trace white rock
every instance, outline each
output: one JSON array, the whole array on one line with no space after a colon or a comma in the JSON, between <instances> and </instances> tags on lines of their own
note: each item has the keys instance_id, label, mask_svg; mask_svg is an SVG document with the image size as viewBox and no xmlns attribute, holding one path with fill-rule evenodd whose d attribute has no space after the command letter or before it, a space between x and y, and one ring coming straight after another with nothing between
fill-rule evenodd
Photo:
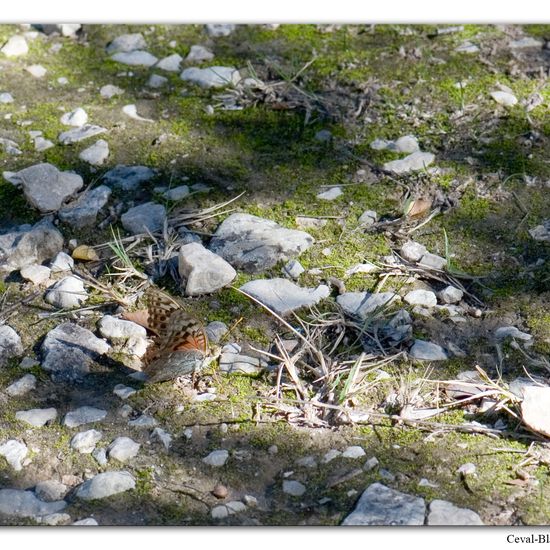
<instances>
[{"instance_id":1,"label":"white rock","mask_svg":"<svg viewBox=\"0 0 550 550\"><path fill-rule=\"evenodd\" d=\"M70 447L84 454L91 454L94 450L97 444L101 439L103 435L102 432L93 429L77 433L71 440Z\"/></svg>"},{"instance_id":2,"label":"white rock","mask_svg":"<svg viewBox=\"0 0 550 550\"><path fill-rule=\"evenodd\" d=\"M44 138L40 136L39 136L34 139L34 143L35 149L36 151L41 152L46 150L54 146L54 143L50 140Z\"/></svg>"},{"instance_id":3,"label":"white rock","mask_svg":"<svg viewBox=\"0 0 550 550\"><path fill-rule=\"evenodd\" d=\"M320 285L316 288L308 288L300 287L294 283L286 279L280 278L272 279L260 279L247 282L240 289L258 300L280 315L285 315L293 311L302 307L316 304L330 295L330 290L328 286L324 285Z\"/></svg>"},{"instance_id":4,"label":"white rock","mask_svg":"<svg viewBox=\"0 0 550 550\"><path fill-rule=\"evenodd\" d=\"M437 299L435 294L431 291L421 289L417 289L409 292L404 296L404 300L411 305L417 305L429 308L434 307L437 303Z\"/></svg>"},{"instance_id":5,"label":"white rock","mask_svg":"<svg viewBox=\"0 0 550 550\"><path fill-rule=\"evenodd\" d=\"M368 211L363 212L359 218L358 223L363 226L369 226L375 224L378 219L378 215L376 211L370 210L366 210Z\"/></svg>"},{"instance_id":6,"label":"white rock","mask_svg":"<svg viewBox=\"0 0 550 550\"><path fill-rule=\"evenodd\" d=\"M16 471L22 471L22 462L25 458L27 456L28 450L27 446L23 443L12 439L1 445L0 446L0 455L4 457L10 466Z\"/></svg>"},{"instance_id":7,"label":"white rock","mask_svg":"<svg viewBox=\"0 0 550 550\"><path fill-rule=\"evenodd\" d=\"M96 143L80 152L79 157L82 160L94 166L99 166L103 164L107 158L109 154L109 148L108 144L105 140L100 139Z\"/></svg>"},{"instance_id":8,"label":"white rock","mask_svg":"<svg viewBox=\"0 0 550 550\"><path fill-rule=\"evenodd\" d=\"M70 145L100 134L106 132L106 128L101 127L96 125L86 124L84 126L75 128L59 134L58 138L59 142L63 145Z\"/></svg>"},{"instance_id":9,"label":"white rock","mask_svg":"<svg viewBox=\"0 0 550 550\"><path fill-rule=\"evenodd\" d=\"M219 467L224 466L227 461L229 457L229 452L226 450L215 450L217 451L212 451L209 455L202 459L204 463L213 467Z\"/></svg>"},{"instance_id":10,"label":"white rock","mask_svg":"<svg viewBox=\"0 0 550 550\"><path fill-rule=\"evenodd\" d=\"M414 344L408 354L413 358L424 361L439 361L448 359L448 355L442 347L434 343L416 339Z\"/></svg>"},{"instance_id":11,"label":"white rock","mask_svg":"<svg viewBox=\"0 0 550 550\"><path fill-rule=\"evenodd\" d=\"M458 53L475 53L479 51L479 47L471 42L469 41L464 41L462 44L457 47L456 47L454 51Z\"/></svg>"},{"instance_id":12,"label":"white rock","mask_svg":"<svg viewBox=\"0 0 550 550\"><path fill-rule=\"evenodd\" d=\"M107 415L107 411L89 406L82 406L66 414L63 423L63 425L70 428L79 426L85 424L99 422L103 420Z\"/></svg>"},{"instance_id":13,"label":"white rock","mask_svg":"<svg viewBox=\"0 0 550 550\"><path fill-rule=\"evenodd\" d=\"M150 67L156 64L158 60L155 56L146 51L136 50L137 51L125 52L120 52L113 55L111 57L112 60L120 63L132 66L141 66Z\"/></svg>"},{"instance_id":14,"label":"white rock","mask_svg":"<svg viewBox=\"0 0 550 550\"><path fill-rule=\"evenodd\" d=\"M236 271L228 262L216 254L208 250L201 244L194 242L181 246L178 256L178 267L181 277L185 279L185 293L189 296L195 296L213 292L231 283L236 276Z\"/></svg>"},{"instance_id":15,"label":"white rock","mask_svg":"<svg viewBox=\"0 0 550 550\"><path fill-rule=\"evenodd\" d=\"M88 299L88 294L85 289L83 281L79 278L75 276L68 276L57 282L49 288L44 298L46 302L53 305L58 308L65 309L69 309L80 306L83 303Z\"/></svg>"},{"instance_id":16,"label":"white rock","mask_svg":"<svg viewBox=\"0 0 550 550\"><path fill-rule=\"evenodd\" d=\"M138 454L141 445L130 438L122 436L123 437L118 437L111 443L107 449L107 453L111 459L115 459L121 462L125 462L134 457Z\"/></svg>"},{"instance_id":17,"label":"white rock","mask_svg":"<svg viewBox=\"0 0 550 550\"><path fill-rule=\"evenodd\" d=\"M408 153L413 153L420 150L417 138L412 135L407 135L399 138L391 145L388 148L397 152Z\"/></svg>"},{"instance_id":18,"label":"white rock","mask_svg":"<svg viewBox=\"0 0 550 550\"><path fill-rule=\"evenodd\" d=\"M141 50L147 47L144 37L141 33L134 33L132 34L126 34L118 36L109 43L106 48L106 52L109 54L114 54L120 52L131 52L135 50Z\"/></svg>"},{"instance_id":19,"label":"white rock","mask_svg":"<svg viewBox=\"0 0 550 550\"><path fill-rule=\"evenodd\" d=\"M431 502L429 508L429 512L427 520L427 525L448 526L479 525L484 525L479 515L470 509L460 508L446 501L436 499Z\"/></svg>"},{"instance_id":20,"label":"white rock","mask_svg":"<svg viewBox=\"0 0 550 550\"><path fill-rule=\"evenodd\" d=\"M148 86L152 88L160 88L164 86L168 83L168 79L166 77L156 74L152 74L149 78L147 85Z\"/></svg>"},{"instance_id":21,"label":"white rock","mask_svg":"<svg viewBox=\"0 0 550 550\"><path fill-rule=\"evenodd\" d=\"M214 55L211 51L204 47L200 45L192 45L189 53L186 58L186 63L196 62L194 63L199 63L207 61L211 61L214 57Z\"/></svg>"},{"instance_id":22,"label":"white rock","mask_svg":"<svg viewBox=\"0 0 550 550\"><path fill-rule=\"evenodd\" d=\"M318 199L327 200L333 200L337 198L343 194L341 187L336 186L338 187L333 187L325 191L318 194L317 193L317 197Z\"/></svg>"},{"instance_id":23,"label":"white rock","mask_svg":"<svg viewBox=\"0 0 550 550\"><path fill-rule=\"evenodd\" d=\"M507 106L513 106L517 104L518 100L516 96L511 93L503 91L497 90L499 91L494 91L490 92L491 97L498 103Z\"/></svg>"},{"instance_id":24,"label":"white rock","mask_svg":"<svg viewBox=\"0 0 550 550\"><path fill-rule=\"evenodd\" d=\"M301 274L305 272L305 270L298 260L290 260L283 268L282 270L285 275L293 279L298 279Z\"/></svg>"},{"instance_id":25,"label":"white rock","mask_svg":"<svg viewBox=\"0 0 550 550\"><path fill-rule=\"evenodd\" d=\"M171 72L178 72L180 69L180 63L184 60L180 55L176 53L162 59L154 66L157 68Z\"/></svg>"},{"instance_id":26,"label":"white rock","mask_svg":"<svg viewBox=\"0 0 550 550\"><path fill-rule=\"evenodd\" d=\"M419 261L419 265L425 267L432 269L439 270L444 270L447 265L447 260L435 254L427 252L422 257Z\"/></svg>"},{"instance_id":27,"label":"white rock","mask_svg":"<svg viewBox=\"0 0 550 550\"><path fill-rule=\"evenodd\" d=\"M47 515L51 513L55 513L65 508L67 505L66 501L44 502L38 499L32 491L27 491L12 489L0 489L0 513L7 516L24 517L31 517Z\"/></svg>"},{"instance_id":28,"label":"white rock","mask_svg":"<svg viewBox=\"0 0 550 550\"><path fill-rule=\"evenodd\" d=\"M8 104L13 102L14 101L13 97L10 93L6 92L2 92L1 94L0 92L0 104Z\"/></svg>"},{"instance_id":29,"label":"white rock","mask_svg":"<svg viewBox=\"0 0 550 550\"><path fill-rule=\"evenodd\" d=\"M74 267L74 259L70 256L64 252L59 252L51 262L50 265L50 269L52 273L58 273L66 271L71 271Z\"/></svg>"},{"instance_id":30,"label":"white rock","mask_svg":"<svg viewBox=\"0 0 550 550\"><path fill-rule=\"evenodd\" d=\"M124 90L119 87L116 86L111 84L108 84L101 87L100 92L101 97L105 99L109 99L115 96L120 95L124 93Z\"/></svg>"},{"instance_id":31,"label":"white rock","mask_svg":"<svg viewBox=\"0 0 550 550\"><path fill-rule=\"evenodd\" d=\"M92 456L100 466L105 466L108 464L107 453L106 449L103 447L99 447L101 448L97 448L92 452Z\"/></svg>"},{"instance_id":32,"label":"white rock","mask_svg":"<svg viewBox=\"0 0 550 550\"><path fill-rule=\"evenodd\" d=\"M26 71L30 73L33 76L37 78L42 78L47 72L47 70L41 65L31 65L27 67L26 66Z\"/></svg>"},{"instance_id":33,"label":"white rock","mask_svg":"<svg viewBox=\"0 0 550 550\"><path fill-rule=\"evenodd\" d=\"M283 492L292 496L298 497L303 495L306 491L306 487L301 483L297 481L293 480L284 480L282 488Z\"/></svg>"},{"instance_id":34,"label":"white rock","mask_svg":"<svg viewBox=\"0 0 550 550\"><path fill-rule=\"evenodd\" d=\"M35 427L39 427L43 426L47 423L53 421L57 416L57 410L54 408L49 408L45 409L34 409L23 411L16 411L15 418L22 421Z\"/></svg>"},{"instance_id":35,"label":"white rock","mask_svg":"<svg viewBox=\"0 0 550 550\"><path fill-rule=\"evenodd\" d=\"M431 153L417 151L404 158L388 162L383 165L383 169L398 174L402 174L414 171L422 170L433 163L436 157Z\"/></svg>"},{"instance_id":36,"label":"white rock","mask_svg":"<svg viewBox=\"0 0 550 550\"><path fill-rule=\"evenodd\" d=\"M157 421L153 417L143 414L134 420L128 422L129 426L138 428L143 429L147 429L156 427Z\"/></svg>"},{"instance_id":37,"label":"white rock","mask_svg":"<svg viewBox=\"0 0 550 550\"><path fill-rule=\"evenodd\" d=\"M366 263L356 264L352 266L345 271L344 276L346 278L356 274L362 273L366 273L366 274L375 272L380 270L380 268L373 264L369 262Z\"/></svg>"},{"instance_id":38,"label":"white rock","mask_svg":"<svg viewBox=\"0 0 550 550\"><path fill-rule=\"evenodd\" d=\"M322 459L323 464L324 463L328 463L342 455L342 452L338 450L334 449L330 449L330 450L326 452Z\"/></svg>"},{"instance_id":39,"label":"white rock","mask_svg":"<svg viewBox=\"0 0 550 550\"><path fill-rule=\"evenodd\" d=\"M127 399L133 395L137 392L137 390L131 387L126 386L122 384L117 384L114 388L113 393L122 399Z\"/></svg>"},{"instance_id":40,"label":"white rock","mask_svg":"<svg viewBox=\"0 0 550 550\"><path fill-rule=\"evenodd\" d=\"M205 27L207 34L212 37L219 37L228 36L235 31L237 26L234 24L206 24Z\"/></svg>"},{"instance_id":41,"label":"white rock","mask_svg":"<svg viewBox=\"0 0 550 550\"><path fill-rule=\"evenodd\" d=\"M363 457L366 454L363 448L359 446L350 446L345 449L342 454L342 457L355 459Z\"/></svg>"},{"instance_id":42,"label":"white rock","mask_svg":"<svg viewBox=\"0 0 550 550\"><path fill-rule=\"evenodd\" d=\"M35 285L39 285L48 281L51 271L48 267L36 264L31 264L33 265L26 266L20 270L21 277L31 282Z\"/></svg>"},{"instance_id":43,"label":"white rock","mask_svg":"<svg viewBox=\"0 0 550 550\"><path fill-rule=\"evenodd\" d=\"M144 338L147 336L147 332L144 327L134 322L122 319L119 319L110 315L106 315L99 321L98 325L99 331L101 335L111 341L124 341L131 337Z\"/></svg>"},{"instance_id":44,"label":"white rock","mask_svg":"<svg viewBox=\"0 0 550 550\"><path fill-rule=\"evenodd\" d=\"M498 340L503 340L510 337L515 339L524 341L529 342L532 340L532 336L529 334L521 331L515 327L511 326L501 327L495 330L495 338Z\"/></svg>"},{"instance_id":45,"label":"white rock","mask_svg":"<svg viewBox=\"0 0 550 550\"><path fill-rule=\"evenodd\" d=\"M155 439L161 442L167 451L171 447L173 436L161 428L156 427L151 434L151 439Z\"/></svg>"},{"instance_id":46,"label":"white rock","mask_svg":"<svg viewBox=\"0 0 550 550\"><path fill-rule=\"evenodd\" d=\"M95 526L99 525L97 521L93 518L89 517L91 518L85 518L74 522L70 525L79 526Z\"/></svg>"},{"instance_id":47,"label":"white rock","mask_svg":"<svg viewBox=\"0 0 550 550\"><path fill-rule=\"evenodd\" d=\"M462 290L449 284L445 289L441 290L438 294L440 301L446 304L452 304L460 302L462 299L464 294Z\"/></svg>"},{"instance_id":48,"label":"white rock","mask_svg":"<svg viewBox=\"0 0 550 550\"><path fill-rule=\"evenodd\" d=\"M98 474L78 487L76 493L76 497L85 500L93 500L108 497L129 490L134 489L136 484L133 476L128 471L111 471Z\"/></svg>"},{"instance_id":49,"label":"white rock","mask_svg":"<svg viewBox=\"0 0 550 550\"><path fill-rule=\"evenodd\" d=\"M74 110L63 115L60 120L62 124L69 126L77 127L81 127L88 122L88 116L86 112L83 108L79 107Z\"/></svg>"},{"instance_id":50,"label":"white rock","mask_svg":"<svg viewBox=\"0 0 550 550\"><path fill-rule=\"evenodd\" d=\"M184 70L180 75L181 79L198 85L203 88L220 87L237 84L242 79L237 69L232 67L216 66L212 66L204 69L193 67Z\"/></svg>"},{"instance_id":51,"label":"white rock","mask_svg":"<svg viewBox=\"0 0 550 550\"><path fill-rule=\"evenodd\" d=\"M36 384L37 380L35 376L31 374L27 374L22 377L7 387L5 391L9 395L13 397L18 396L24 395L30 391L36 388Z\"/></svg>"},{"instance_id":52,"label":"white rock","mask_svg":"<svg viewBox=\"0 0 550 550\"><path fill-rule=\"evenodd\" d=\"M67 485L53 479L42 481L36 484L34 491L37 497L41 500L47 502L51 502L58 501L63 499L67 492Z\"/></svg>"},{"instance_id":53,"label":"white rock","mask_svg":"<svg viewBox=\"0 0 550 550\"><path fill-rule=\"evenodd\" d=\"M10 37L0 50L0 52L9 57L14 57L23 55L27 54L29 49L26 41L24 37L19 35L15 35Z\"/></svg>"},{"instance_id":54,"label":"white rock","mask_svg":"<svg viewBox=\"0 0 550 550\"><path fill-rule=\"evenodd\" d=\"M367 460L363 466L364 471L371 471L378 467L379 465L379 461L375 455Z\"/></svg>"},{"instance_id":55,"label":"white rock","mask_svg":"<svg viewBox=\"0 0 550 550\"><path fill-rule=\"evenodd\" d=\"M550 398L550 387L526 386L522 387L523 400L521 404L522 421L531 429L550 438L550 417L548 405Z\"/></svg>"},{"instance_id":56,"label":"white rock","mask_svg":"<svg viewBox=\"0 0 550 550\"><path fill-rule=\"evenodd\" d=\"M131 118L136 120L148 122L155 122L151 119L148 119L140 116L137 112L137 108L135 104L130 104L123 106L122 111L122 112Z\"/></svg>"},{"instance_id":57,"label":"white rock","mask_svg":"<svg viewBox=\"0 0 550 550\"><path fill-rule=\"evenodd\" d=\"M366 292L347 292L336 297L337 302L348 315L362 319L367 319L378 311L382 311L393 302L399 299L398 295L392 292L375 293L373 294Z\"/></svg>"}]
</instances>

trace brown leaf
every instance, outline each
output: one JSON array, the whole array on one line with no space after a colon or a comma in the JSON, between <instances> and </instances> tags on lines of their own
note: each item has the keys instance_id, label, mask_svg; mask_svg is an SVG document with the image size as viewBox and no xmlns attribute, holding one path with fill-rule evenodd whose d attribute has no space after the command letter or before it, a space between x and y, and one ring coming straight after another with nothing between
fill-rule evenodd
<instances>
[{"instance_id":1,"label":"brown leaf","mask_svg":"<svg viewBox=\"0 0 550 550\"><path fill-rule=\"evenodd\" d=\"M87 245L80 245L74 249L71 256L75 259L89 261L96 261L100 259L96 251L91 247Z\"/></svg>"},{"instance_id":2,"label":"brown leaf","mask_svg":"<svg viewBox=\"0 0 550 550\"><path fill-rule=\"evenodd\" d=\"M420 198L414 200L410 206L406 215L410 218L418 218L423 216L427 214L431 208L432 204L432 199Z\"/></svg>"}]
</instances>

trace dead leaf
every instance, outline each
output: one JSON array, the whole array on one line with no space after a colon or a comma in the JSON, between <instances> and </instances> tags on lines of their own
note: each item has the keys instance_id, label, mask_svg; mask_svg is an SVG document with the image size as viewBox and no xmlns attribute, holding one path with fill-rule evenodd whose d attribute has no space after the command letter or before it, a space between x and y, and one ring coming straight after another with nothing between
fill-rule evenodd
<instances>
[{"instance_id":1,"label":"dead leaf","mask_svg":"<svg viewBox=\"0 0 550 550\"><path fill-rule=\"evenodd\" d=\"M410 218L417 218L421 217L425 215L430 211L432 204L432 199L421 198L415 199L405 205L405 215Z\"/></svg>"},{"instance_id":2,"label":"dead leaf","mask_svg":"<svg viewBox=\"0 0 550 550\"><path fill-rule=\"evenodd\" d=\"M71 256L75 259L87 261L96 261L100 259L96 251L91 247L87 245L80 245L74 249Z\"/></svg>"}]
</instances>

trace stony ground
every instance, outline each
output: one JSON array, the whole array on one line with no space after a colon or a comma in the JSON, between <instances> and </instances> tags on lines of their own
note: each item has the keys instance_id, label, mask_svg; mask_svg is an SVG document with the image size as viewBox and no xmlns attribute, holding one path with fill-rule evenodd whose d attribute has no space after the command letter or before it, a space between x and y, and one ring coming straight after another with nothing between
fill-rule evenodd
<instances>
[{"instance_id":1,"label":"stony ground","mask_svg":"<svg viewBox=\"0 0 550 550\"><path fill-rule=\"evenodd\" d=\"M548 244L550 240L549 26L372 26L260 25L208 28L204 26L4 26L0 28L0 272L0 515L2 524L198 525L477 524L547 524L550 519L548 383L550 339ZM140 361L148 344L144 327L121 318L139 310L149 283L164 289L206 325L213 351L210 363L192 377L146 385Z\"/></svg>"}]
</instances>

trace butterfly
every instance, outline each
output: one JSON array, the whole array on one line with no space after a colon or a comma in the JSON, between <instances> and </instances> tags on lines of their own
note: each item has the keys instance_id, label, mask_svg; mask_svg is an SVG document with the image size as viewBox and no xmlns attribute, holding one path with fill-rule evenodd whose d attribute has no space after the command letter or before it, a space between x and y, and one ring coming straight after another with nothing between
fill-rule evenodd
<instances>
[{"instance_id":1,"label":"butterfly","mask_svg":"<svg viewBox=\"0 0 550 550\"><path fill-rule=\"evenodd\" d=\"M202 365L208 353L208 341L205 329L201 323L184 311L179 303L158 290L151 288L146 291L148 305L147 310L146 327L155 334L153 341L143 358L144 370L148 377L147 383L154 383L174 379L186 374L191 374Z\"/></svg>"}]
</instances>

